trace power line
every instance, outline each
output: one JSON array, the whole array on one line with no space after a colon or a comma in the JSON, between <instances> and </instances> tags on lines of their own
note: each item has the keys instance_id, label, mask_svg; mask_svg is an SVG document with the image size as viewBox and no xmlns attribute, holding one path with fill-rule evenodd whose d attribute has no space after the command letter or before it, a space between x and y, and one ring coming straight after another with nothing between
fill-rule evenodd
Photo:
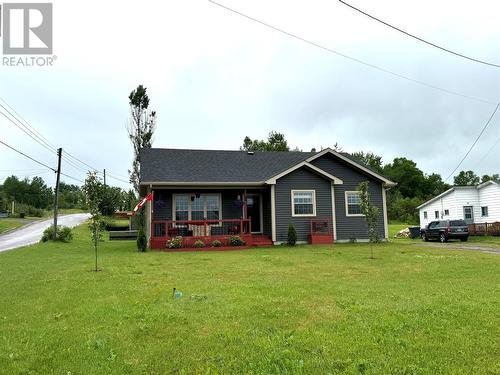
<instances>
[{"instance_id":1,"label":"power line","mask_svg":"<svg viewBox=\"0 0 500 375\"><path fill-rule=\"evenodd\" d=\"M68 178L72 179L81 183L85 183L84 181L71 176L61 172L60 174Z\"/></svg>"},{"instance_id":2,"label":"power line","mask_svg":"<svg viewBox=\"0 0 500 375\"><path fill-rule=\"evenodd\" d=\"M2 111L0 111L0 115L1 114L11 123L17 127L32 139L43 147L50 151L50 152L55 153L55 151L49 146L42 141L38 140L40 139L33 135L32 131L30 134L29 130L26 130L25 127L21 126L16 122L13 120ZM0 107L1 107L7 111L12 117L18 121L19 121L9 110L0 103Z\"/></svg>"},{"instance_id":3,"label":"power line","mask_svg":"<svg viewBox=\"0 0 500 375\"><path fill-rule=\"evenodd\" d=\"M35 133L48 145L55 150L57 148L49 142L47 138L46 138L38 131L26 121L22 115L21 115L11 106L1 97L0 96L0 100L10 109L17 115L17 120L21 122L19 119L21 119L23 124L27 127L31 129L31 131Z\"/></svg>"},{"instance_id":4,"label":"power line","mask_svg":"<svg viewBox=\"0 0 500 375\"><path fill-rule=\"evenodd\" d=\"M344 58L394 76L426 87L453 95L480 102L493 105L496 105L496 102L492 102L484 99L478 98L443 88L406 76L378 66L347 55L297 35L274 26L258 19L252 17L241 12L216 2L212 0L208 0L209 2L235 14L262 25L273 30L298 40Z\"/></svg>"},{"instance_id":5,"label":"power line","mask_svg":"<svg viewBox=\"0 0 500 375\"><path fill-rule=\"evenodd\" d=\"M65 149L65 154L84 165L95 171L99 170L95 168L88 164L84 162L72 155L66 150Z\"/></svg>"},{"instance_id":6,"label":"power line","mask_svg":"<svg viewBox=\"0 0 500 375\"><path fill-rule=\"evenodd\" d=\"M439 49L449 53L478 63L495 67L500 68L500 65L499 65L481 60L459 53L446 48L431 42L405 31L382 20L342 0L338 0L343 4L364 15L389 27L419 41Z\"/></svg>"},{"instance_id":7,"label":"power line","mask_svg":"<svg viewBox=\"0 0 500 375\"><path fill-rule=\"evenodd\" d=\"M490 116L488 120L477 137L467 152L461 160L457 166L444 181L445 182L453 175L467 157L474 147L486 129L493 118L498 109L500 105L500 101L496 106L493 112Z\"/></svg>"},{"instance_id":8,"label":"power line","mask_svg":"<svg viewBox=\"0 0 500 375\"><path fill-rule=\"evenodd\" d=\"M11 118L1 111L0 112L6 119L20 129L27 135L52 153L56 154L55 147L38 131L32 126L11 106L0 96L0 101L5 104L5 106L0 103L0 106L13 118ZM91 170L99 172L98 169L83 161L65 150L65 152L62 158L64 162L65 162L76 170L87 173L88 170L80 165L91 168ZM115 177L111 177L123 182L130 183ZM81 182L80 180L76 179L76 180ZM71 178L71 176L66 176Z\"/></svg>"},{"instance_id":9,"label":"power line","mask_svg":"<svg viewBox=\"0 0 500 375\"><path fill-rule=\"evenodd\" d=\"M496 145L500 142L500 136L491 147L484 155L477 164L477 165L481 165L482 163L486 158L494 149Z\"/></svg>"},{"instance_id":10,"label":"power line","mask_svg":"<svg viewBox=\"0 0 500 375\"><path fill-rule=\"evenodd\" d=\"M107 171L107 174L105 174L109 177L111 177L111 178L116 180L119 181L129 184L130 184L130 181L127 181L120 178L114 176Z\"/></svg>"},{"instance_id":11,"label":"power line","mask_svg":"<svg viewBox=\"0 0 500 375\"><path fill-rule=\"evenodd\" d=\"M29 156L13 147L0 140L0 143L11 149L16 152L33 161L55 172L57 171L53 168Z\"/></svg>"}]
</instances>

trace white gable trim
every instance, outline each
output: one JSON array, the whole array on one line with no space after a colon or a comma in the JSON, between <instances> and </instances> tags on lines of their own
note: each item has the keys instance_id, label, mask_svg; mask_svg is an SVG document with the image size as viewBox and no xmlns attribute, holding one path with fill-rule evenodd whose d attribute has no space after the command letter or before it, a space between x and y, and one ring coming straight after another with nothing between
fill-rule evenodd
<instances>
[{"instance_id":1,"label":"white gable trim","mask_svg":"<svg viewBox=\"0 0 500 375\"><path fill-rule=\"evenodd\" d=\"M356 167L366 173L384 182L389 187L398 185L396 183L384 177L379 174L374 172L360 164L331 149L327 148L316 154L307 159L306 158L306 162L310 162L328 153L329 153L338 158Z\"/></svg>"},{"instance_id":2,"label":"white gable trim","mask_svg":"<svg viewBox=\"0 0 500 375\"><path fill-rule=\"evenodd\" d=\"M302 167L306 167L324 176L333 181L334 184L343 184L342 180L332 175L313 165L306 161L303 161L284 171L276 175L265 181L266 184L274 185L278 179Z\"/></svg>"}]
</instances>

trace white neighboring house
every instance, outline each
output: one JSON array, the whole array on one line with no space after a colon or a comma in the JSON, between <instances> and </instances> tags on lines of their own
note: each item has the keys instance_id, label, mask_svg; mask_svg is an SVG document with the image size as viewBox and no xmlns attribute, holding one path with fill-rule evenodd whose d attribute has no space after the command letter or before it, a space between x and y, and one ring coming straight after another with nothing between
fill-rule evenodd
<instances>
[{"instance_id":1,"label":"white neighboring house","mask_svg":"<svg viewBox=\"0 0 500 375\"><path fill-rule=\"evenodd\" d=\"M493 181L489 181L475 186L455 186L417 207L419 209L420 227L425 227L429 222L437 220L451 220L464 219L468 224L477 223L491 223L500 221L500 184Z\"/></svg>"}]
</instances>

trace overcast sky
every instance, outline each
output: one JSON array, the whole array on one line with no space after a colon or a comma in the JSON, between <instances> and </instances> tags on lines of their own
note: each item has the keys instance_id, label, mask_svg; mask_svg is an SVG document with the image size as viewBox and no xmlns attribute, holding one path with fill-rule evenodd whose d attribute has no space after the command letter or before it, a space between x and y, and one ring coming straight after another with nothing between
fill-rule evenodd
<instances>
[{"instance_id":1,"label":"overcast sky","mask_svg":"<svg viewBox=\"0 0 500 375\"><path fill-rule=\"evenodd\" d=\"M91 165L125 178L133 156L125 126L129 116L128 95L139 83L147 86L152 108L159 113L154 147L174 148L238 149L244 137L264 139L271 130L283 132L292 147L297 146L305 151L338 143L347 151L371 151L382 156L385 163L401 155L413 159L424 172L448 175L459 162L493 111L495 105L442 92L387 74L309 45L241 17L203 0L183 1L90 1L80 2L56 0L54 4L54 54L58 56L54 66L45 68L0 66L0 95L51 142ZM339 52L426 83L494 103L500 101L500 69L465 60L416 41L369 19L336 1L238 1L220 0L223 4ZM381 1L353 0L352 4L433 42L474 57L500 64L500 4L494 1ZM500 172L500 136L500 117L498 113L460 169L472 169L479 174ZM56 158L1 117L0 139L53 166ZM21 176L35 174L39 166L3 147L0 151L0 181L13 172ZM83 180L84 173L65 164L63 172ZM41 175L52 185L55 178L51 172ZM123 182L108 180L118 186L127 187Z\"/></svg>"}]
</instances>

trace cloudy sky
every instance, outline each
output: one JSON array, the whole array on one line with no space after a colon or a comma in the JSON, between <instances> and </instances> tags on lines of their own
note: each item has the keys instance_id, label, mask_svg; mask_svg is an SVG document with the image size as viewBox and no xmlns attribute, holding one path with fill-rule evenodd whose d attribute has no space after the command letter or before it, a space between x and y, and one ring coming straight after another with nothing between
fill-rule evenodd
<instances>
[{"instance_id":1,"label":"cloudy sky","mask_svg":"<svg viewBox=\"0 0 500 375\"><path fill-rule=\"evenodd\" d=\"M45 68L0 66L0 96L51 142L96 168L105 168L116 177L125 178L133 156L125 128L129 116L128 95L139 83L147 86L152 108L159 114L154 147L238 149L245 135L263 140L271 130L283 132L291 145L307 151L337 143L347 151L371 151L383 156L385 163L400 155L412 159L427 173L437 172L445 177L453 170L479 133L500 99L500 69L468 61L420 43L365 17L336 1L245 1L219 0L225 5L331 49L397 73L471 98L450 94L399 78L328 52L272 30L203 0L181 1L89 1L81 2L54 0L54 53L57 57L54 66ZM474 57L500 64L500 4L493 1L381 1L353 0L352 4L433 42ZM498 112L460 169L472 169L479 174L500 173L500 116ZM55 157L1 117L0 139L46 163L55 165ZM0 182L9 174L33 175L43 168L5 148L0 148ZM78 179L84 179L84 172L65 163L62 171ZM41 175L52 185L55 176L49 172ZM127 187L125 183L114 180L117 186Z\"/></svg>"}]
</instances>

